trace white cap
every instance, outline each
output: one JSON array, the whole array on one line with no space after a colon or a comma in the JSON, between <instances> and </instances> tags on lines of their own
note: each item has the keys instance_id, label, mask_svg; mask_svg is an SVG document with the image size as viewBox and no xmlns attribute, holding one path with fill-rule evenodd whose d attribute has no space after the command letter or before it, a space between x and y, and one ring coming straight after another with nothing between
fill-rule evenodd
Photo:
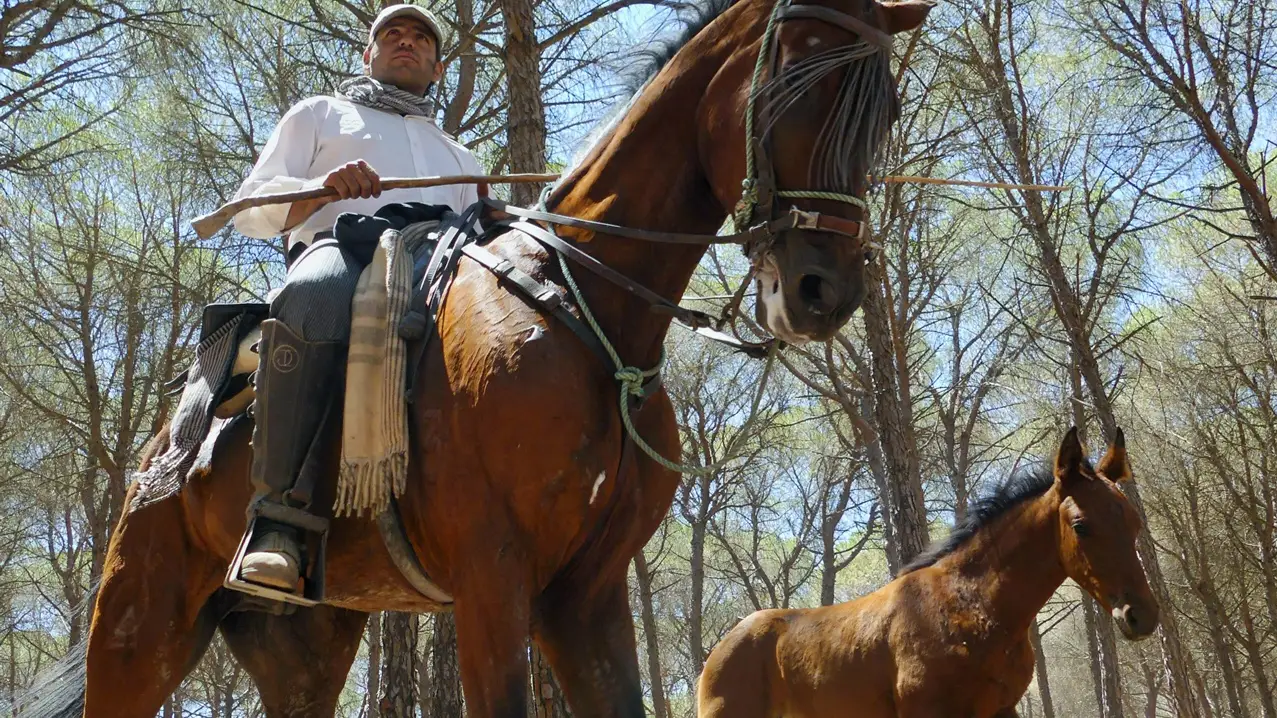
<instances>
[{"instance_id":1,"label":"white cap","mask_svg":"<svg viewBox=\"0 0 1277 718\"><path fill-rule=\"evenodd\" d=\"M394 17L409 16L420 20L425 23L433 34L437 45L436 51L441 55L443 51L442 46L446 38L440 30L440 26L434 15L424 8L411 4L398 4L387 7L381 11L373 22L369 30L368 43L372 44L378 32Z\"/></svg>"}]
</instances>

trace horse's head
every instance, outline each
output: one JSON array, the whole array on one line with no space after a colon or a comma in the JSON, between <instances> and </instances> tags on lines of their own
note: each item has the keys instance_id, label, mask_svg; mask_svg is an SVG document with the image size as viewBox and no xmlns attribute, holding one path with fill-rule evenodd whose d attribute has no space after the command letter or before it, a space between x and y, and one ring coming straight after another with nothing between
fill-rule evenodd
<instances>
[{"instance_id":1,"label":"horse's head","mask_svg":"<svg viewBox=\"0 0 1277 718\"><path fill-rule=\"evenodd\" d=\"M1130 479L1131 473L1122 432L1118 429L1113 443L1097 467L1090 467L1074 427L1065 438L1056 457L1054 473L1061 500L1058 514L1061 558L1067 574L1108 611L1129 640L1148 637L1157 627L1159 607L1151 592L1136 550L1136 538L1142 527L1139 513L1119 488L1117 483Z\"/></svg>"},{"instance_id":2,"label":"horse's head","mask_svg":"<svg viewBox=\"0 0 1277 718\"><path fill-rule=\"evenodd\" d=\"M757 319L778 337L791 342L828 339L846 323L865 298L866 267L874 252L865 201L866 178L900 110L890 65L891 35L919 27L933 4L928 0L885 3L874 0L756 0L735 18L746 27L732 28L741 45L713 79L701 104L701 154L716 195L733 212L738 230L768 225L747 248L757 271Z\"/></svg>"}]
</instances>

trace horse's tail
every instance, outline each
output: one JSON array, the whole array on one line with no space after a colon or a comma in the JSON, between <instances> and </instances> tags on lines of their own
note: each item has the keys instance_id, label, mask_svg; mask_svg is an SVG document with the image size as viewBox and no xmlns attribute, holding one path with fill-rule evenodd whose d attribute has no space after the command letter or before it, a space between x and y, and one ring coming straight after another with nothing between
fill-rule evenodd
<instances>
[{"instance_id":1,"label":"horse's tail","mask_svg":"<svg viewBox=\"0 0 1277 718\"><path fill-rule=\"evenodd\" d=\"M8 704L0 702L0 715L9 718L80 718L83 711L87 674L86 658L88 640L86 638L71 647L65 656L40 673L25 691L16 693Z\"/></svg>"},{"instance_id":2,"label":"horse's tail","mask_svg":"<svg viewBox=\"0 0 1277 718\"><path fill-rule=\"evenodd\" d=\"M92 615L92 606L100 585L99 581L92 584L81 603L73 609L78 615L85 629L83 638L70 646L64 656L40 672L24 690L16 691L9 702L0 701L0 718L81 718L83 711L87 682L87 671L88 629Z\"/></svg>"}]
</instances>

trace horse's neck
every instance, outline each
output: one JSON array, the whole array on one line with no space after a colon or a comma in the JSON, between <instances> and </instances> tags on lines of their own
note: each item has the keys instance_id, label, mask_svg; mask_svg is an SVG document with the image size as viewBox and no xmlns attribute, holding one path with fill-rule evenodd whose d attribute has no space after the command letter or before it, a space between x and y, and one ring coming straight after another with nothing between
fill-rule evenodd
<instances>
[{"instance_id":1,"label":"horse's neck","mask_svg":"<svg viewBox=\"0 0 1277 718\"><path fill-rule=\"evenodd\" d=\"M1043 495L1013 508L975 536L952 557L956 580L965 583L965 592L977 595L978 609L984 612L991 628L987 635L990 641L1021 640L1040 610L1067 576L1059 558L1057 525L1058 498L1053 490Z\"/></svg>"},{"instance_id":2,"label":"horse's neck","mask_svg":"<svg viewBox=\"0 0 1277 718\"><path fill-rule=\"evenodd\" d=\"M730 55L731 43L711 42L701 34L692 40L636 98L625 115L555 193L549 207L555 212L644 230L713 234L726 216L701 168L698 143L697 108L714 74ZM672 301L679 301L707 247L703 245L677 245L631 240L598 234L588 238L577 232L561 231L563 235L586 240L579 245L609 266ZM651 312L647 303L573 265L572 270L600 324L625 361L647 368L657 360L670 318Z\"/></svg>"}]
</instances>

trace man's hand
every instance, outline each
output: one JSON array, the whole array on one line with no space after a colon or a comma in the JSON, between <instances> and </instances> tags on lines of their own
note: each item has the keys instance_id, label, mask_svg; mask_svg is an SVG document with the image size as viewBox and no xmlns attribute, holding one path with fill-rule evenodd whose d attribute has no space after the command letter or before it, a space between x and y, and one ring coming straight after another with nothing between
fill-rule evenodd
<instances>
[{"instance_id":1,"label":"man's hand","mask_svg":"<svg viewBox=\"0 0 1277 718\"><path fill-rule=\"evenodd\" d=\"M326 198L327 202L356 198L367 198L380 196L382 190L380 177L364 160L360 159L349 163L330 172L325 179L324 186L334 188L339 195L335 198Z\"/></svg>"},{"instance_id":2,"label":"man's hand","mask_svg":"<svg viewBox=\"0 0 1277 718\"><path fill-rule=\"evenodd\" d=\"M291 205L285 223L285 231L289 231L302 223L322 207L333 202L348 199L378 197L382 191L380 176L361 158L329 172L324 181L323 186L332 188L337 192L336 196L328 196L316 199L296 202Z\"/></svg>"}]
</instances>

